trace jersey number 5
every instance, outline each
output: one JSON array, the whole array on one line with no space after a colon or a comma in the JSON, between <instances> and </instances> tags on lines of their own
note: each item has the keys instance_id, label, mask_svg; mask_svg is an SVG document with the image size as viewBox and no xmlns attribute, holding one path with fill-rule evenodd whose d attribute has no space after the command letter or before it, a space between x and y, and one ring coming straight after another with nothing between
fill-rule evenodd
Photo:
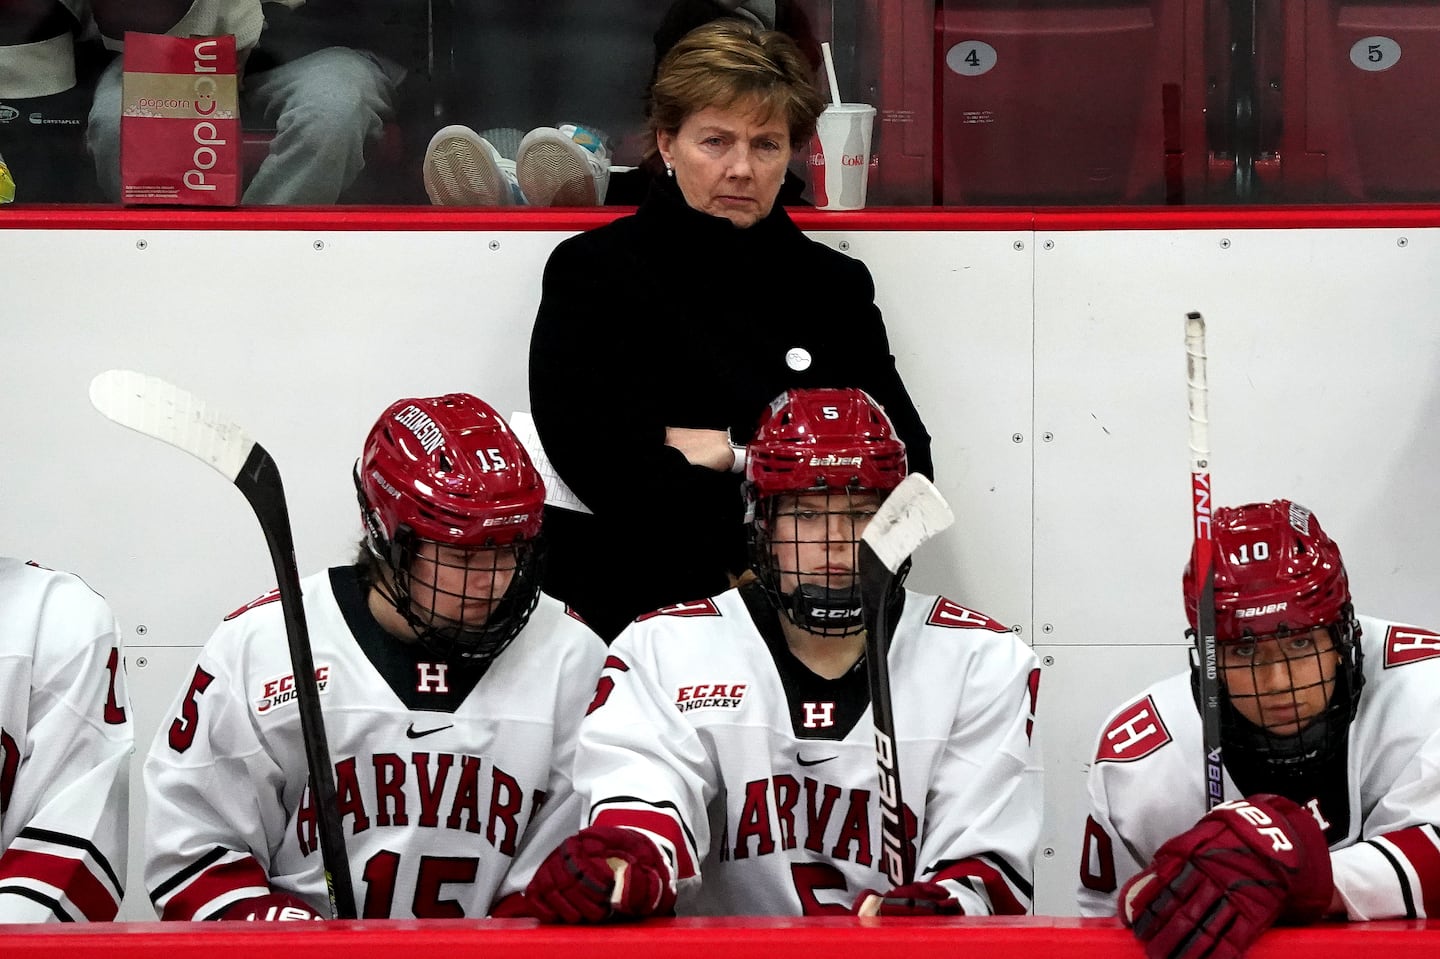
<instances>
[{"instance_id":1,"label":"jersey number 5","mask_svg":"<svg viewBox=\"0 0 1440 959\"><path fill-rule=\"evenodd\" d=\"M168 740L172 749L180 754L187 751L193 743L198 727L199 698L213 681L214 677L197 667L190 686L182 700L180 716L173 721L169 729Z\"/></svg>"},{"instance_id":2,"label":"jersey number 5","mask_svg":"<svg viewBox=\"0 0 1440 959\"><path fill-rule=\"evenodd\" d=\"M800 863L791 866L793 884L802 907L802 914L806 916L835 915L849 915L852 909L845 903L822 903L815 894L820 890L837 890L848 893L848 885L844 876L836 867L821 863Z\"/></svg>"}]
</instances>

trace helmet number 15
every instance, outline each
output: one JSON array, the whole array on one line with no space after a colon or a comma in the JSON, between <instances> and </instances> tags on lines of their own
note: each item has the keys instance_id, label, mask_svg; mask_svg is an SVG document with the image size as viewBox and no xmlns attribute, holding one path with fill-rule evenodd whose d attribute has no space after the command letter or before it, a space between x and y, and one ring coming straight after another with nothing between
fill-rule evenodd
<instances>
[{"instance_id":1,"label":"helmet number 15","mask_svg":"<svg viewBox=\"0 0 1440 959\"><path fill-rule=\"evenodd\" d=\"M489 448L482 451L477 451L476 456L483 473L496 472L508 469L509 465L501 451L497 448Z\"/></svg>"}]
</instances>

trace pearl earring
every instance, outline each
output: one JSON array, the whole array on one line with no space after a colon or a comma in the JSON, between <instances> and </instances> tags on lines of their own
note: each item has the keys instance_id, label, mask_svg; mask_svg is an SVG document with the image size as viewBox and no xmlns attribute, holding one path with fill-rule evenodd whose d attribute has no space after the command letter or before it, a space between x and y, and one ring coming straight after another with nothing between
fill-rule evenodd
<instances>
[{"instance_id":1,"label":"pearl earring","mask_svg":"<svg viewBox=\"0 0 1440 959\"><path fill-rule=\"evenodd\" d=\"M668 176L673 178L674 174L674 170L673 166L670 161L665 161L666 172Z\"/></svg>"}]
</instances>

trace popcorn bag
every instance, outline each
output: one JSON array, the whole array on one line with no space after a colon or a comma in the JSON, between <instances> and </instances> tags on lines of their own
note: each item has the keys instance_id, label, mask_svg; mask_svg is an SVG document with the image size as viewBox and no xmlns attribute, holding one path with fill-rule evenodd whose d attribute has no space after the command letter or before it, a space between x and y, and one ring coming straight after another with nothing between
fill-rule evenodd
<instances>
[{"instance_id":1,"label":"popcorn bag","mask_svg":"<svg viewBox=\"0 0 1440 959\"><path fill-rule=\"evenodd\" d=\"M215 206L237 206L241 196L240 141L234 36L184 38L127 32L124 47L121 131L122 202L129 204L177 204Z\"/></svg>"}]
</instances>

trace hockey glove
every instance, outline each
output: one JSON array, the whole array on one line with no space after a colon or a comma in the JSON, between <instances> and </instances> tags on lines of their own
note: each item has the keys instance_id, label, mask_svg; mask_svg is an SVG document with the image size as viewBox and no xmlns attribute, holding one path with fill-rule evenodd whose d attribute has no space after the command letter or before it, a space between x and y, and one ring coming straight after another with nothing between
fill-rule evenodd
<instances>
[{"instance_id":1,"label":"hockey glove","mask_svg":"<svg viewBox=\"0 0 1440 959\"><path fill-rule=\"evenodd\" d=\"M489 914L489 918L534 918L533 912L524 894L519 892L507 895L498 901L492 904Z\"/></svg>"},{"instance_id":2,"label":"hockey glove","mask_svg":"<svg viewBox=\"0 0 1440 959\"><path fill-rule=\"evenodd\" d=\"M532 915L546 923L595 923L612 919L629 920L673 913L676 895L671 871L655 844L637 831L625 828L596 826L585 829L561 843L538 868L525 893Z\"/></svg>"},{"instance_id":3,"label":"hockey glove","mask_svg":"<svg viewBox=\"0 0 1440 959\"><path fill-rule=\"evenodd\" d=\"M1286 798L1259 793L1246 799L1219 804L1188 831L1167 841L1157 852L1152 864L1122 886L1118 900L1120 918L1144 944L1149 959L1228 959L1239 956L1278 920L1300 925L1320 919L1331 901L1333 886L1330 857L1324 836L1311 814Z\"/></svg>"},{"instance_id":4,"label":"hockey glove","mask_svg":"<svg viewBox=\"0 0 1440 959\"><path fill-rule=\"evenodd\" d=\"M265 895L239 901L228 907L218 918L225 920L271 921L319 920L323 918L305 901L291 894L279 892L272 892Z\"/></svg>"},{"instance_id":5,"label":"hockey glove","mask_svg":"<svg viewBox=\"0 0 1440 959\"><path fill-rule=\"evenodd\" d=\"M928 882L916 882L897 887L883 895L872 889L864 889L857 897L851 912L859 916L886 916L890 917L915 916L958 916L964 913L962 905L940 883Z\"/></svg>"}]
</instances>

